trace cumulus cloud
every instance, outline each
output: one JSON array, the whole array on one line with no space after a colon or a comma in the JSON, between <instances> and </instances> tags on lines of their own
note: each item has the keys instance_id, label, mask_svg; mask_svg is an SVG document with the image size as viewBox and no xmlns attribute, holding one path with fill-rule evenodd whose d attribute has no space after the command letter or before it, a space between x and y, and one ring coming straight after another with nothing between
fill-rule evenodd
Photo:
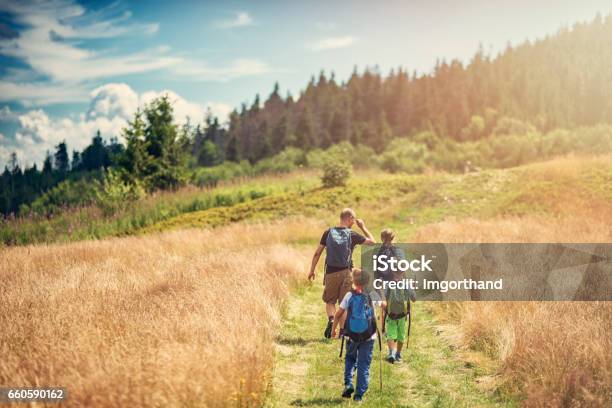
<instances>
[{"instance_id":1,"label":"cumulus cloud","mask_svg":"<svg viewBox=\"0 0 612 408\"><path fill-rule=\"evenodd\" d=\"M201 122L208 108L224 123L232 107L222 103L210 103L202 104L190 101L170 90L150 91L139 94L126 84L118 83L109 83L93 90L90 95L90 101L88 109L76 118L52 118L42 109L35 109L19 115L17 119L19 126L13 137L4 136L0 141L0 163L7 163L11 153L16 152L20 161L27 164L43 162L47 150L52 151L56 145L65 140L70 149L81 150L88 145L98 129L104 137L120 136L122 129L131 118L138 107L142 107L158 96L168 95L173 104L176 124L184 123L188 116L193 122Z\"/></svg>"},{"instance_id":2,"label":"cumulus cloud","mask_svg":"<svg viewBox=\"0 0 612 408\"><path fill-rule=\"evenodd\" d=\"M337 37L331 37L320 40L310 45L310 49L314 51L322 51L347 47L351 45L356 41L354 37L350 36L341 36Z\"/></svg>"},{"instance_id":3,"label":"cumulus cloud","mask_svg":"<svg viewBox=\"0 0 612 408\"><path fill-rule=\"evenodd\" d=\"M113 118L118 116L125 119L130 118L140 104L139 96L129 85L122 83L109 83L93 90L90 95L90 101L89 108L87 112L87 119L92 120L98 117L108 117Z\"/></svg>"},{"instance_id":4,"label":"cumulus cloud","mask_svg":"<svg viewBox=\"0 0 612 408\"><path fill-rule=\"evenodd\" d=\"M215 27L224 29L242 27L252 25L254 24L254 20L252 18L247 12L242 11L235 13L234 18L224 20L220 20L215 23Z\"/></svg>"}]
</instances>

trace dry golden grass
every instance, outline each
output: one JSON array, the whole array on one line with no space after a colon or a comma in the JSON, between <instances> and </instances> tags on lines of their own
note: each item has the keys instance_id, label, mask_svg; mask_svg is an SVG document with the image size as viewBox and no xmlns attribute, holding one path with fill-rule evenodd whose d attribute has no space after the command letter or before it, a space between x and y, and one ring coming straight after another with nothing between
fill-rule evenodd
<instances>
[{"instance_id":1,"label":"dry golden grass","mask_svg":"<svg viewBox=\"0 0 612 408\"><path fill-rule=\"evenodd\" d=\"M0 386L66 386L69 391L68 405L105 407L172 406L254 406L262 400L273 359L272 338L280 320L280 306L293 281L304 275L307 262L303 254L285 244L301 238L315 236L322 227L310 221L298 220L293 222L230 226L212 231L189 230L152 235L59 245L20 247L0 250Z\"/></svg>"},{"instance_id":2,"label":"dry golden grass","mask_svg":"<svg viewBox=\"0 0 612 408\"><path fill-rule=\"evenodd\" d=\"M576 407L610 406L612 402L612 343L609 331L612 326L612 304L605 302L465 302L451 305L450 309L457 323L465 347L485 351L499 360L503 390L524 395L526 406L553 406ZM424 242L612 242L612 232L609 223L602 222L604 217L610 220L611 209L599 207L596 212L587 204L580 210L573 208L572 214L558 218L534 217L509 218L483 221L472 219L456 222L444 222L427 226L418 231L415 241Z\"/></svg>"}]
</instances>

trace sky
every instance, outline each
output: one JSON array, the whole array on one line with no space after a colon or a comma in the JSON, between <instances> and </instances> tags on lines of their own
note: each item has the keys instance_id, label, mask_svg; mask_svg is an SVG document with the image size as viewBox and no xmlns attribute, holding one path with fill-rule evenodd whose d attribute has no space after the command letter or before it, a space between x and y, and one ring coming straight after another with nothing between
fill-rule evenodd
<instances>
[{"instance_id":1,"label":"sky","mask_svg":"<svg viewBox=\"0 0 612 408\"><path fill-rule=\"evenodd\" d=\"M282 93L297 96L313 75L334 73L337 82L345 81L355 68L377 67L384 74L399 66L422 73L430 72L437 59L460 59L467 64L480 45L493 56L509 45L542 38L576 22L591 21L599 11L605 15L612 12L610 0L485 0L325 1L160 1L98 1L56 0L44 1L0 0L0 168L4 167L12 152L16 152L21 166L39 163L59 143L66 140L69 150L82 150L99 129L105 138L121 135L121 129L137 109L157 96L168 94L174 103L176 121L182 124L188 116L193 123L202 121L208 109L224 121L230 111L244 103L251 104L258 92L264 101L278 81Z\"/></svg>"}]
</instances>

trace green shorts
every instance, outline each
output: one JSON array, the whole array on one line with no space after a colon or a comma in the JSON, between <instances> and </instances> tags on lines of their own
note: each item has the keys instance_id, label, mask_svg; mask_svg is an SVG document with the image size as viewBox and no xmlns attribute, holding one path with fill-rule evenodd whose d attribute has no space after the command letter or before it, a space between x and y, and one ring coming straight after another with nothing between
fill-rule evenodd
<instances>
[{"instance_id":1,"label":"green shorts","mask_svg":"<svg viewBox=\"0 0 612 408\"><path fill-rule=\"evenodd\" d=\"M406 317L394 320L387 316L385 322L386 334L387 340L391 340L400 342L404 343L406 336Z\"/></svg>"}]
</instances>

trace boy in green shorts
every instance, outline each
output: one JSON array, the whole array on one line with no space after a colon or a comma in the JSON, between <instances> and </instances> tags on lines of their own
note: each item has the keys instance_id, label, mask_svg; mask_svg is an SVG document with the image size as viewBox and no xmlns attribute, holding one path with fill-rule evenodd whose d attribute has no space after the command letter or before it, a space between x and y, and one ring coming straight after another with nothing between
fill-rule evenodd
<instances>
[{"instance_id":1,"label":"boy in green shorts","mask_svg":"<svg viewBox=\"0 0 612 408\"><path fill-rule=\"evenodd\" d=\"M406 337L406 332L407 316L410 312L410 301L414 302L416 298L414 291L408 288L404 289L395 289L385 288L386 310L386 316L385 321L386 335L389 349L389 353L386 359L389 363L402 362L401 353ZM404 274L400 270L393 273L393 280L398 281L404 279Z\"/></svg>"}]
</instances>

